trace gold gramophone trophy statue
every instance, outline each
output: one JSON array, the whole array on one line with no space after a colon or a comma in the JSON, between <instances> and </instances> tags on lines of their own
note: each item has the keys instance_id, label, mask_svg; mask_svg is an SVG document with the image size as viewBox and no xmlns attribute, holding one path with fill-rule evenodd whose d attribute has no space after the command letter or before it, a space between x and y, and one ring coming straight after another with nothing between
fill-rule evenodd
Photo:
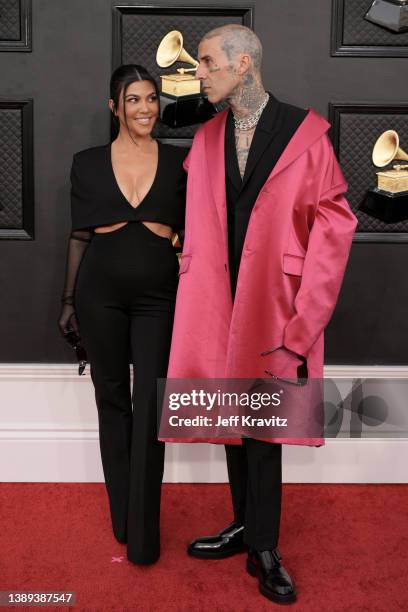
<instances>
[{"instance_id":1,"label":"gold gramophone trophy statue","mask_svg":"<svg viewBox=\"0 0 408 612\"><path fill-rule=\"evenodd\" d=\"M408 219L408 155L400 146L398 133L394 130L387 130L380 135L373 148L372 159L374 166L381 169L377 173L377 187L368 191L361 210L388 223L393 223ZM395 162L406 162L404 163L393 163Z\"/></svg>"},{"instance_id":2,"label":"gold gramophone trophy statue","mask_svg":"<svg viewBox=\"0 0 408 612\"><path fill-rule=\"evenodd\" d=\"M399 33L408 31L408 0L373 0L372 4L365 16L365 19L375 24L385 28L395 33Z\"/></svg>"},{"instance_id":3,"label":"gold gramophone trophy statue","mask_svg":"<svg viewBox=\"0 0 408 612\"><path fill-rule=\"evenodd\" d=\"M156 62L162 68L167 68L178 62L190 64L189 68L178 68L175 73L161 75L161 118L163 123L173 128L181 127L200 123L206 121L212 117L216 111L214 107L201 92L201 82L195 78L195 72L199 64L183 47L183 36L180 31L174 30L164 36L159 45L156 55Z\"/></svg>"},{"instance_id":4,"label":"gold gramophone trophy statue","mask_svg":"<svg viewBox=\"0 0 408 612\"><path fill-rule=\"evenodd\" d=\"M199 64L183 47L183 37L181 32L174 30L166 35L162 40L157 50L156 59L157 64L162 68L167 68L178 61L193 65L193 68L178 68L176 74L161 75L162 92L176 97L194 94L200 94L200 81L196 79L194 74Z\"/></svg>"}]
</instances>

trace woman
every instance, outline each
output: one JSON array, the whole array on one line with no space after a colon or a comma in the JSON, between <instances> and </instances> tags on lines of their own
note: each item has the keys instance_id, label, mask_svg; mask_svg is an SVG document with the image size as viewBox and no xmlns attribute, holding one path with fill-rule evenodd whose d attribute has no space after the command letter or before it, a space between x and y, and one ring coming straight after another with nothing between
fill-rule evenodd
<instances>
[{"instance_id":1,"label":"woman","mask_svg":"<svg viewBox=\"0 0 408 612\"><path fill-rule=\"evenodd\" d=\"M159 96L156 83L146 70L138 65L123 65L112 74L109 106L119 126L118 137L110 144L85 150L74 155L71 174L72 190L72 231L69 245L66 281L63 298L63 308L59 324L64 335L73 329L79 332L90 362L98 412L101 455L110 505L113 530L118 542L127 543L128 560L140 564L154 563L160 555L159 525L161 484L164 460L164 444L157 440L157 379L166 377L178 276L178 258L171 241L172 233L184 225L185 197L185 176L182 165L187 151L179 147L162 144L152 138L152 130L159 116ZM129 354L134 368L133 393L130 388Z\"/></svg>"}]
</instances>

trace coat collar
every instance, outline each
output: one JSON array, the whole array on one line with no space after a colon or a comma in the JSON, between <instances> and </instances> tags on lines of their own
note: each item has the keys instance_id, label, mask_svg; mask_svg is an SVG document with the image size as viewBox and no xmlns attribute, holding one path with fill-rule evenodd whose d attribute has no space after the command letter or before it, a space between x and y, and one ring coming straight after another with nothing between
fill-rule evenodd
<instances>
[{"instance_id":1,"label":"coat collar","mask_svg":"<svg viewBox=\"0 0 408 612\"><path fill-rule=\"evenodd\" d=\"M225 132L228 109L221 112L204 125L205 142L210 182L224 236L227 230L226 199L225 174ZM311 108L308 113L288 144L265 184L272 180L293 162L329 129L330 124ZM254 164L259 158L258 154L262 147L262 143L254 157ZM270 141L270 132L263 142L267 141L265 145Z\"/></svg>"},{"instance_id":2,"label":"coat collar","mask_svg":"<svg viewBox=\"0 0 408 612\"><path fill-rule=\"evenodd\" d=\"M242 179L240 175L236 151L235 136L234 131L233 120L231 112L228 112L226 121L225 134L225 170L226 174L234 186L238 193L242 187Z\"/></svg>"},{"instance_id":3,"label":"coat collar","mask_svg":"<svg viewBox=\"0 0 408 612\"><path fill-rule=\"evenodd\" d=\"M227 236L226 192L225 175L225 158L224 154L225 132L226 121L228 110L224 110L217 115L211 120L204 124L204 131L206 155L209 175L209 180L213 194L222 230L223 236Z\"/></svg>"},{"instance_id":4,"label":"coat collar","mask_svg":"<svg viewBox=\"0 0 408 612\"><path fill-rule=\"evenodd\" d=\"M279 159L267 181L268 182L292 163L304 152L309 148L321 137L327 132L331 124L311 108L305 118L298 128L289 142L285 150Z\"/></svg>"}]
</instances>

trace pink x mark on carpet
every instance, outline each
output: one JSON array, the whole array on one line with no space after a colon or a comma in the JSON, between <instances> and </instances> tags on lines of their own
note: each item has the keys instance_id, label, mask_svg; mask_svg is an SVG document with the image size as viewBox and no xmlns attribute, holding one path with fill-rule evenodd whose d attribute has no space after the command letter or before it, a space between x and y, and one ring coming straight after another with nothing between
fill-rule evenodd
<instances>
[{"instance_id":1,"label":"pink x mark on carpet","mask_svg":"<svg viewBox=\"0 0 408 612\"><path fill-rule=\"evenodd\" d=\"M118 557L112 556L111 563L116 563L114 562L121 563L123 561L124 557L122 556Z\"/></svg>"}]
</instances>

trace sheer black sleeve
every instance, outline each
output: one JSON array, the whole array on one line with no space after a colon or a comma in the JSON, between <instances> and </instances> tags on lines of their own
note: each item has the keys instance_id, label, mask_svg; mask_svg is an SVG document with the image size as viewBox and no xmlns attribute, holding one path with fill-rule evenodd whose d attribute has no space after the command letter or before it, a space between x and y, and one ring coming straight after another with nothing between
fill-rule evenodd
<instances>
[{"instance_id":1,"label":"sheer black sleeve","mask_svg":"<svg viewBox=\"0 0 408 612\"><path fill-rule=\"evenodd\" d=\"M72 230L69 240L67 251L65 279L63 292L61 300L62 306L60 317L58 322L61 333L65 335L72 330L79 335L78 325L75 314L74 301L75 284L79 267L84 254L93 236L93 230Z\"/></svg>"}]
</instances>

